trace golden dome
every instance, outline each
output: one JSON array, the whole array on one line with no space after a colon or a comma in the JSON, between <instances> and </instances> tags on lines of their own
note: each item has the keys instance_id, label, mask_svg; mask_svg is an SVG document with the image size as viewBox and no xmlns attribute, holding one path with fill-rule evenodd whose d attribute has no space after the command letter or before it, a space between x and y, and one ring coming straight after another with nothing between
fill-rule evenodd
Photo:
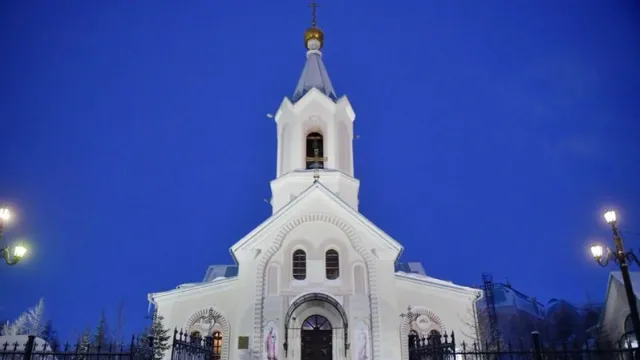
<instances>
[{"instance_id":1,"label":"golden dome","mask_svg":"<svg viewBox=\"0 0 640 360\"><path fill-rule=\"evenodd\" d=\"M319 28L315 27L310 27L305 31L304 36L304 44L307 49L309 49L308 44L309 40L316 39L318 40L320 44L320 48L321 48L323 44L323 39L324 37L323 33Z\"/></svg>"}]
</instances>

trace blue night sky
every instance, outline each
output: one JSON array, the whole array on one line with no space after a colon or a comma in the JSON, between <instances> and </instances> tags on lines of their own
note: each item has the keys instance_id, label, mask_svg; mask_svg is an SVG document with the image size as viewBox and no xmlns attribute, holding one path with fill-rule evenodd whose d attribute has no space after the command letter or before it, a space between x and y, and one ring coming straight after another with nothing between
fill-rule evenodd
<instances>
[{"instance_id":1,"label":"blue night sky","mask_svg":"<svg viewBox=\"0 0 640 360\"><path fill-rule=\"evenodd\" d=\"M0 201L7 201L16 211L16 222L7 227L4 240L25 238L32 247L27 259L15 267L1 266L0 320L13 318L44 296L49 317L65 339L75 337L85 325L95 326L102 308L112 315L119 300L123 300L128 333L146 324L147 293L171 289L182 283L201 280L208 265L233 263L227 249L270 215L270 183L276 171L276 127L265 115L276 111L284 96L291 96L306 57L301 35L311 21L306 0L252 1L17 1L4 0L0 6L0 136ZM628 247L640 247L640 191L635 175L640 159L640 21L640 8L633 0L541 1L427 1L325 0L318 11L318 23L325 33L324 60L339 96L347 93L356 112L355 171L361 181L360 212L405 246L403 260L422 262L428 275L467 285L478 285L483 271L544 302L556 296L577 303L603 299L608 273L589 258L587 246L592 239L610 239L601 214L607 205L617 208Z\"/></svg>"}]
</instances>

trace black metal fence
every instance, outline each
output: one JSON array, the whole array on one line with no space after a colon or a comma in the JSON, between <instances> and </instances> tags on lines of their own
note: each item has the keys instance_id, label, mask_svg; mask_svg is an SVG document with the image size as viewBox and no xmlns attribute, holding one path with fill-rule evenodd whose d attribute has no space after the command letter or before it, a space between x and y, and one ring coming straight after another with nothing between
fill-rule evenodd
<instances>
[{"instance_id":1,"label":"black metal fence","mask_svg":"<svg viewBox=\"0 0 640 360\"><path fill-rule=\"evenodd\" d=\"M209 336L203 337L197 336L193 336L181 330L179 332L177 329L174 331L172 351L172 360L219 360L221 355L218 346L214 350L213 341L213 337Z\"/></svg>"},{"instance_id":2,"label":"black metal fence","mask_svg":"<svg viewBox=\"0 0 640 360\"><path fill-rule=\"evenodd\" d=\"M532 337L532 348L509 344L493 346L486 344L456 344L454 332L449 336L432 336L420 339L415 336L409 338L409 354L410 360L633 360L636 349L632 349L630 343L619 343L612 346L604 346L592 341L582 344L575 343L573 344L543 345L537 332L533 332ZM635 354L636 359L640 360L640 354Z\"/></svg>"},{"instance_id":3,"label":"black metal fence","mask_svg":"<svg viewBox=\"0 0 640 360\"><path fill-rule=\"evenodd\" d=\"M17 342L0 344L0 360L153 360L153 350L152 345L154 341L150 338L140 338L132 337L130 345L118 345L98 346L87 343L79 343L74 346L67 343L61 348L56 348L52 349L47 343L37 344L35 336L29 334L27 342L21 344Z\"/></svg>"}]
</instances>

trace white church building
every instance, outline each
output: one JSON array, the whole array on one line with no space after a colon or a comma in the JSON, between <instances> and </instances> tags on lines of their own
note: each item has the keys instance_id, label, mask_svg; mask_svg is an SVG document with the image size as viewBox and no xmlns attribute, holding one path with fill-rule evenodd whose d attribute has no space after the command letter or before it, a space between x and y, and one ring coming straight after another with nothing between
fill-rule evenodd
<instances>
[{"instance_id":1,"label":"white church building","mask_svg":"<svg viewBox=\"0 0 640 360\"><path fill-rule=\"evenodd\" d=\"M322 59L323 33L316 27L314 16L313 26L305 31L306 62L292 97L285 97L274 117L277 129L277 176L271 183L273 212L271 216L232 246L230 250L236 266L210 266L203 282L180 285L176 289L148 294L148 298L164 321L166 327L182 329L193 335L213 337L214 360L258 359L262 360L295 359L409 360L409 335L423 336L456 332L456 343L475 339L475 319L468 318L483 293L479 290L426 276L419 263L398 264L403 246L358 212L359 181L354 175L353 138L354 110L346 96L337 97Z\"/></svg>"}]
</instances>

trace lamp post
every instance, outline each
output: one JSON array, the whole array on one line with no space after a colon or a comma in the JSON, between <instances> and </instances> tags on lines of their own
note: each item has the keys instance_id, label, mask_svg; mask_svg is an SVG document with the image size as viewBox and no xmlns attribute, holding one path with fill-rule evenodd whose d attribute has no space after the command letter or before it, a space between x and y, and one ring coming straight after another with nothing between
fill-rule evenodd
<instances>
[{"instance_id":1,"label":"lamp post","mask_svg":"<svg viewBox=\"0 0 640 360\"><path fill-rule=\"evenodd\" d=\"M615 211L607 211L604 215L606 222L611 226L615 250L613 251L607 247L596 245L591 246L591 253L599 265L605 267L611 259L619 266L621 272L631 316L636 342L640 342L640 317L638 311L636 298L630 277L628 266L631 261L635 262L638 265L640 265L640 261L632 251L625 251L623 247L623 242L617 227L617 217ZM636 357L640 356L637 352Z\"/></svg>"},{"instance_id":2,"label":"lamp post","mask_svg":"<svg viewBox=\"0 0 640 360\"><path fill-rule=\"evenodd\" d=\"M7 265L15 265L26 255L27 249L25 246L18 244L10 246L2 247L0 249L0 257L4 259ZM0 242L2 239L3 229L6 222L8 222L11 218L11 213L9 209L5 206L6 207L0 207Z\"/></svg>"}]
</instances>

